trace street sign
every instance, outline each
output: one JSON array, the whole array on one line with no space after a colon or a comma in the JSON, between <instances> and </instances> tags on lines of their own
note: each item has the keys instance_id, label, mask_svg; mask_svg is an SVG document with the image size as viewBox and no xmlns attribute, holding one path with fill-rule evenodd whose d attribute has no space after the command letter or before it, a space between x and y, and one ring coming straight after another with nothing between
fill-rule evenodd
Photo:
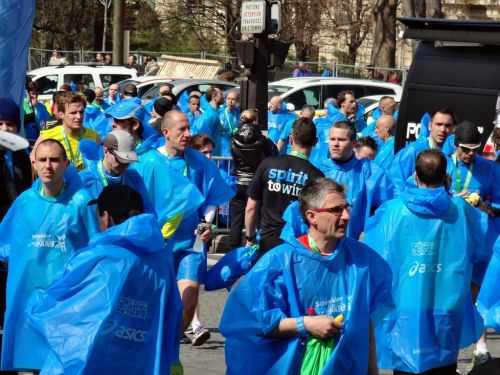
<instances>
[{"instance_id":1,"label":"street sign","mask_svg":"<svg viewBox=\"0 0 500 375\"><path fill-rule=\"evenodd\" d=\"M241 33L246 34L258 34L264 32L266 27L266 1L245 1L242 3L241 18Z\"/></svg>"}]
</instances>

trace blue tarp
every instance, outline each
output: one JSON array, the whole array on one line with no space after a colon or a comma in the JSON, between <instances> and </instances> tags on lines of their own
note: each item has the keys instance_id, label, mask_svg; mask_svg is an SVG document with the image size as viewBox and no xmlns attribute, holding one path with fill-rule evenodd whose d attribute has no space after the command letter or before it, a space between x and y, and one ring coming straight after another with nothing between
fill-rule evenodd
<instances>
[{"instance_id":1,"label":"blue tarp","mask_svg":"<svg viewBox=\"0 0 500 375\"><path fill-rule=\"evenodd\" d=\"M172 258L165 248L162 235L153 215L143 214L132 218L93 237L88 247L72 257L65 268L64 275L46 290L35 295L30 302L29 311L30 324L42 335L51 352L41 372L46 375L125 374L169 374L171 364L177 362L179 353L179 336L182 312L182 307L173 272Z\"/></svg>"},{"instance_id":2,"label":"blue tarp","mask_svg":"<svg viewBox=\"0 0 500 375\"><path fill-rule=\"evenodd\" d=\"M33 27L33 21L35 13L35 0L5 0L0 3L0 46L0 96L11 98L16 102L21 110L25 88L25 81L28 59L28 53Z\"/></svg>"},{"instance_id":3,"label":"blue tarp","mask_svg":"<svg viewBox=\"0 0 500 375\"><path fill-rule=\"evenodd\" d=\"M368 335L370 318L379 320L390 301L391 273L384 261L368 247L352 239L343 239L331 256L322 256L307 249L297 241L279 246L264 255L233 289L228 298L221 320L220 329L226 340L225 351L228 375L282 374L299 375L306 341L298 337L276 338L271 335L282 319L307 315L308 308L314 308L318 315L345 316L344 328L340 337L336 335L336 347L321 373L325 375L330 374L366 375L368 370Z\"/></svg>"},{"instance_id":4,"label":"blue tarp","mask_svg":"<svg viewBox=\"0 0 500 375\"><path fill-rule=\"evenodd\" d=\"M386 259L394 273L392 287L395 309L385 321L378 321L377 348L380 368L394 368L405 372L418 373L456 363L459 349L469 345L478 339L482 331L481 321L473 306L470 291L473 264L488 257L484 244L484 231L480 212L469 205L461 198L451 198L444 188L427 189L419 188L408 188L400 197L384 204L367 224L364 241Z\"/></svg>"},{"instance_id":5,"label":"blue tarp","mask_svg":"<svg viewBox=\"0 0 500 375\"><path fill-rule=\"evenodd\" d=\"M60 276L66 262L75 251L87 245L88 241L97 230L97 225L95 207L88 207L87 203L90 198L84 190L80 190L81 182L74 167L69 167L65 176L66 185L64 191L56 198L42 197L40 193L41 187L40 180L35 181L32 187L17 198L0 225L0 259L8 261L9 267L7 290L7 308L5 320L2 353L2 369L40 369L47 354L41 339L26 322L25 307L28 299L36 289L45 289Z\"/></svg>"}]
</instances>

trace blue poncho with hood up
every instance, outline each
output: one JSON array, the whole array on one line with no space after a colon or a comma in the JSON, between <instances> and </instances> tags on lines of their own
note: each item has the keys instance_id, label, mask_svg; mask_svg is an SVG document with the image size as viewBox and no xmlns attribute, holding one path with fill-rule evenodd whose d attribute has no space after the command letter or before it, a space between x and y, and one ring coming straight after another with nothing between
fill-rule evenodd
<instances>
[{"instance_id":1,"label":"blue poncho with hood up","mask_svg":"<svg viewBox=\"0 0 500 375\"><path fill-rule=\"evenodd\" d=\"M479 211L474 209L461 198L452 198L444 188L424 188L410 187L398 198L385 203L368 222L364 241L378 252L389 264L393 272L392 291L395 308L387 320L377 322L377 348L380 368L392 368L407 372L418 373L434 368L450 365L457 361L459 349L472 343L479 338L482 327L481 321L472 303L470 288L473 264L485 258L484 235Z\"/></svg>"},{"instance_id":2,"label":"blue poncho with hood up","mask_svg":"<svg viewBox=\"0 0 500 375\"><path fill-rule=\"evenodd\" d=\"M168 374L172 363L178 361L179 347L178 335L180 330L182 307L174 277L172 259L166 248L154 215L141 214L94 236L88 246L70 259L62 276L46 290L34 295L29 306L29 322L43 338L51 353L41 371L43 375L110 374Z\"/></svg>"}]
</instances>

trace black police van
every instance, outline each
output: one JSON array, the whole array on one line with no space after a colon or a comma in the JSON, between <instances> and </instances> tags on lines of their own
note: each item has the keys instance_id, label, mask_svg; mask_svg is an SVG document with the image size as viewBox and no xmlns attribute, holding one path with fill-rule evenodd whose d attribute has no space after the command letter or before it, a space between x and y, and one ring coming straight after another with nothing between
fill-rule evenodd
<instances>
[{"instance_id":1,"label":"black police van","mask_svg":"<svg viewBox=\"0 0 500 375\"><path fill-rule=\"evenodd\" d=\"M396 150L401 149L407 142L416 139L420 131L420 121L424 113L431 113L439 108L448 107L456 113L458 121L469 120L477 125L483 137L483 146L493 130L495 121L500 108L500 22L404 18L399 20L407 27L404 37L419 40L412 63L404 86L396 132Z\"/></svg>"}]
</instances>

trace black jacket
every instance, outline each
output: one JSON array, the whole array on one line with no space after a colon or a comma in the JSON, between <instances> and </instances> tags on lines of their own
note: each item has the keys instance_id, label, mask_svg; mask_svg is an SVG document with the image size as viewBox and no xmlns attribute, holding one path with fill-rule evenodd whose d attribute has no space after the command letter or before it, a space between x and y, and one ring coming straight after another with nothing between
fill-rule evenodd
<instances>
[{"instance_id":1,"label":"black jacket","mask_svg":"<svg viewBox=\"0 0 500 375\"><path fill-rule=\"evenodd\" d=\"M233 171L238 185L249 185L260 163L266 158L270 156L277 156L278 150L272 141L262 135L260 131L256 126L249 124L244 124L239 127L237 132L233 135L231 145L231 152L234 164Z\"/></svg>"},{"instance_id":2,"label":"black jacket","mask_svg":"<svg viewBox=\"0 0 500 375\"><path fill-rule=\"evenodd\" d=\"M8 210L10 206L17 196L30 187L32 183L32 171L30 159L26 151L24 150L13 152L12 156L13 162L13 177L11 174L5 161L5 149L0 149L0 221Z\"/></svg>"}]
</instances>

